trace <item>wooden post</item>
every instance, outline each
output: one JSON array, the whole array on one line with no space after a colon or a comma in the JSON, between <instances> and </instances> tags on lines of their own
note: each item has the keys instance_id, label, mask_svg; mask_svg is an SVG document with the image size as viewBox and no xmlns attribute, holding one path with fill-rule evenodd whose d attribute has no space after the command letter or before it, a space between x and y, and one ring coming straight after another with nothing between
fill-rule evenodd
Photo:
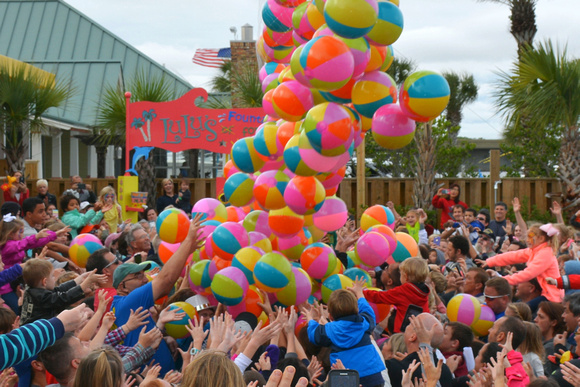
<instances>
[{"instance_id":1,"label":"wooden post","mask_svg":"<svg viewBox=\"0 0 580 387\"><path fill-rule=\"evenodd\" d=\"M494 149L490 151L490 178L489 191L489 204L492 215L494 210L495 201L501 201L501 192L498 186L497 198L494 196L495 192L494 188L496 182L500 180L500 149Z\"/></svg>"},{"instance_id":2,"label":"wooden post","mask_svg":"<svg viewBox=\"0 0 580 387\"><path fill-rule=\"evenodd\" d=\"M357 199L356 218L358 222L361 218L364 210L363 207L366 207L366 169L365 146L365 140L363 140L357 149Z\"/></svg>"}]
</instances>

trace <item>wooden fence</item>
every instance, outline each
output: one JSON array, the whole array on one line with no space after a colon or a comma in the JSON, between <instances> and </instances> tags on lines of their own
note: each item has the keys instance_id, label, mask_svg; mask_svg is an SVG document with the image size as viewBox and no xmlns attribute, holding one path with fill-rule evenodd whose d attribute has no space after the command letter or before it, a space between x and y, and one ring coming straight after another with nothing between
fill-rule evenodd
<instances>
[{"instance_id":1,"label":"wooden fence","mask_svg":"<svg viewBox=\"0 0 580 387\"><path fill-rule=\"evenodd\" d=\"M497 200L506 202L510 207L513 197L527 198L530 208L535 205L539 211L547 211L551 204L552 200L559 200L561 185L557 179L511 178L503 178L498 186L497 195ZM366 178L366 205L381 204L391 201L398 205L413 206L413 179L396 179ZM489 179L474 178L470 179L437 179L437 183L446 186L455 182L461 187L461 199L471 206L490 207L495 202L493 184ZM216 183L214 179L190 179L190 187L193 202L205 197L216 197ZM349 209L355 209L357 205L357 179L344 179L337 193L345 202ZM49 192L59 196L70 187L70 181L66 179L48 179L49 185ZM117 179L96 179L86 178L84 182L92 185L94 192L98 194L103 187L110 185L117 187ZM28 185L32 196L37 195L36 180L28 180ZM157 182L159 196L161 192L161 178ZM179 186L179 179L174 179L176 190Z\"/></svg>"}]
</instances>

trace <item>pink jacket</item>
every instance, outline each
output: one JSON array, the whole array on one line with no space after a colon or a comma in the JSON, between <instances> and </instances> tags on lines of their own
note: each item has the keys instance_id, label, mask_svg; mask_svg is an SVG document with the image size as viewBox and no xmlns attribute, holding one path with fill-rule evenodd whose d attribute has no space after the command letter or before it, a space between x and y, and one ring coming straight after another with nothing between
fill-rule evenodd
<instances>
[{"instance_id":1,"label":"pink jacket","mask_svg":"<svg viewBox=\"0 0 580 387\"><path fill-rule=\"evenodd\" d=\"M504 277L510 285L514 285L531 280L536 277L542 289L542 294L550 301L560 303L563 296L563 291L559 290L557 286L546 284L546 277L559 278L560 274L557 259L553 253L552 249L546 242L536 247L518 250L497 255L486 260L486 264L491 267L498 266L503 266L521 263L526 263L526 268L519 272Z\"/></svg>"},{"instance_id":2,"label":"pink jacket","mask_svg":"<svg viewBox=\"0 0 580 387\"><path fill-rule=\"evenodd\" d=\"M526 387L529 383L529 378L522 364L523 356L518 351L512 350L507 354L507 358L511 366L511 367L505 369L505 373L508 379L507 386L510 387Z\"/></svg>"}]
</instances>

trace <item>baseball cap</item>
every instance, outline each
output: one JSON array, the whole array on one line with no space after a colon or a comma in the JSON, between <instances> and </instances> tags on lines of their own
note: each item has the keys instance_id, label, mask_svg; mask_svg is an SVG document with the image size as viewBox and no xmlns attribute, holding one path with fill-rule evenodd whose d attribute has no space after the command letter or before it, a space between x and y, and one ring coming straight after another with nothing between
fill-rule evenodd
<instances>
[{"instance_id":1,"label":"baseball cap","mask_svg":"<svg viewBox=\"0 0 580 387\"><path fill-rule=\"evenodd\" d=\"M489 228L487 228L482 231L479 233L483 236L486 236L491 239L495 239L495 236L494 231Z\"/></svg>"},{"instance_id":2,"label":"baseball cap","mask_svg":"<svg viewBox=\"0 0 580 387\"><path fill-rule=\"evenodd\" d=\"M80 203L80 209L83 210L89 206L91 205L88 201L84 201Z\"/></svg>"},{"instance_id":3,"label":"baseball cap","mask_svg":"<svg viewBox=\"0 0 580 387\"><path fill-rule=\"evenodd\" d=\"M148 270L151 266L151 264L145 262L140 264L132 263L125 263L118 266L114 272L113 279L113 287L117 288L122 281L130 274L134 274L143 271Z\"/></svg>"}]
</instances>

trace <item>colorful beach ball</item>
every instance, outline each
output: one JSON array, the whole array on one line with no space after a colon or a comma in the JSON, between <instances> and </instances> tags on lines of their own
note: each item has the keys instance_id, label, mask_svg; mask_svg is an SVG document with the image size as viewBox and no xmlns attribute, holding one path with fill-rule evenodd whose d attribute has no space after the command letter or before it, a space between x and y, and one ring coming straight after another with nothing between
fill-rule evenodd
<instances>
[{"instance_id":1,"label":"colorful beach ball","mask_svg":"<svg viewBox=\"0 0 580 387\"><path fill-rule=\"evenodd\" d=\"M313 214L313 224L319 229L326 232L332 232L341 228L345 223L348 218L348 211L346 205L343 200L335 196L327 197L323 204L317 212Z\"/></svg>"},{"instance_id":2,"label":"colorful beach ball","mask_svg":"<svg viewBox=\"0 0 580 387\"><path fill-rule=\"evenodd\" d=\"M211 284L211 290L213 294L219 302L227 306L232 305L237 305L241 303L245 297L249 286L247 278L239 268L231 266L218 271L214 277Z\"/></svg>"},{"instance_id":3,"label":"colorful beach ball","mask_svg":"<svg viewBox=\"0 0 580 387\"><path fill-rule=\"evenodd\" d=\"M339 263L334 251L331 247L323 243L315 242L305 248L300 257L300 263L302 267L313 279L320 280L327 277L332 274L338 264Z\"/></svg>"},{"instance_id":4,"label":"colorful beach ball","mask_svg":"<svg viewBox=\"0 0 580 387\"><path fill-rule=\"evenodd\" d=\"M471 324L471 328L475 335L482 337L483 336L487 336L496 319L493 310L489 306L485 305L481 305L481 312L477 321Z\"/></svg>"},{"instance_id":5,"label":"colorful beach ball","mask_svg":"<svg viewBox=\"0 0 580 387\"><path fill-rule=\"evenodd\" d=\"M234 206L241 207L245 206L251 203L254 199L252 191L254 186L254 180L249 174L243 173L236 173L227 179L224 185L224 196L227 201Z\"/></svg>"},{"instance_id":6,"label":"colorful beach ball","mask_svg":"<svg viewBox=\"0 0 580 387\"><path fill-rule=\"evenodd\" d=\"M346 152L337 156L325 156L323 155L313 147L305 132L300 132L298 146L300 155L306 165L310 168L314 169L318 173L324 173L336 170L344 164L338 164L343 161L345 165L348 160L342 160L347 153Z\"/></svg>"},{"instance_id":7,"label":"colorful beach ball","mask_svg":"<svg viewBox=\"0 0 580 387\"><path fill-rule=\"evenodd\" d=\"M203 214L202 215L201 220L204 221L211 220L215 220L221 222L225 222L227 218L227 213L226 208L224 204L218 200L213 198L205 198L196 202L192 209L192 219L199 213ZM224 172L224 176L228 177Z\"/></svg>"},{"instance_id":8,"label":"colorful beach ball","mask_svg":"<svg viewBox=\"0 0 580 387\"><path fill-rule=\"evenodd\" d=\"M272 99L274 89L270 89L272 90L267 91L262 98L262 107L268 118L269 119L264 118L264 122L268 121L272 121L276 120L280 118L275 111L273 106Z\"/></svg>"},{"instance_id":9,"label":"colorful beach ball","mask_svg":"<svg viewBox=\"0 0 580 387\"><path fill-rule=\"evenodd\" d=\"M289 259L294 261L298 261L305 247L309 245L312 241L311 235L307 228L303 227L303 229L299 233L292 237L288 238L278 238L278 251L282 253Z\"/></svg>"},{"instance_id":10,"label":"colorful beach ball","mask_svg":"<svg viewBox=\"0 0 580 387\"><path fill-rule=\"evenodd\" d=\"M254 280L253 275L254 266L264 253L263 249L253 246L249 246L241 249L234 255L231 266L236 267L242 271L246 277L250 285L254 284Z\"/></svg>"},{"instance_id":11,"label":"colorful beach ball","mask_svg":"<svg viewBox=\"0 0 580 387\"><path fill-rule=\"evenodd\" d=\"M252 232L249 232L250 241L250 245L254 247L258 248L264 251L265 252L269 252L273 251L272 241L265 235L260 232L254 231L250 231Z\"/></svg>"},{"instance_id":12,"label":"colorful beach ball","mask_svg":"<svg viewBox=\"0 0 580 387\"><path fill-rule=\"evenodd\" d=\"M356 281L358 277L359 280L363 278L365 279L367 287L371 287L372 285L372 280L368 272L360 268L353 267L346 270L345 270L343 274L351 279L351 280Z\"/></svg>"},{"instance_id":13,"label":"colorful beach ball","mask_svg":"<svg viewBox=\"0 0 580 387\"><path fill-rule=\"evenodd\" d=\"M353 56L354 62L354 66L353 73L351 81L358 79L364 72L370 60L371 54L370 46L368 41L364 38L350 39L343 38L339 38L349 47L350 51Z\"/></svg>"},{"instance_id":14,"label":"colorful beach ball","mask_svg":"<svg viewBox=\"0 0 580 387\"><path fill-rule=\"evenodd\" d=\"M377 232L384 236L388 241L390 246L390 250L388 255L395 251L397 244L397 237L395 231L388 226L380 224L381 225L375 225L370 227L366 232Z\"/></svg>"},{"instance_id":15,"label":"colorful beach ball","mask_svg":"<svg viewBox=\"0 0 580 387\"><path fill-rule=\"evenodd\" d=\"M267 27L274 31L279 32L284 32L289 31L292 27L292 17L293 9L283 6L274 0L267 0L264 5L262 12L262 19Z\"/></svg>"},{"instance_id":16,"label":"colorful beach ball","mask_svg":"<svg viewBox=\"0 0 580 387\"><path fill-rule=\"evenodd\" d=\"M289 43L286 45L282 45L270 46L264 42L263 47L265 53L269 61L273 61L277 63L288 63L290 60L292 55L296 48L293 44Z\"/></svg>"},{"instance_id":17,"label":"colorful beach ball","mask_svg":"<svg viewBox=\"0 0 580 387\"><path fill-rule=\"evenodd\" d=\"M382 46L370 45L370 58L367 65L365 69L365 73L369 73L374 71L381 70L382 67L388 55L386 46Z\"/></svg>"},{"instance_id":18,"label":"colorful beach ball","mask_svg":"<svg viewBox=\"0 0 580 387\"><path fill-rule=\"evenodd\" d=\"M288 285L280 291L276 293L277 300L283 305L287 307L293 305L299 305L307 301L311 294L312 290L312 285L311 280L307 273L302 268L292 267L292 272L290 276L290 280Z\"/></svg>"},{"instance_id":19,"label":"colorful beach ball","mask_svg":"<svg viewBox=\"0 0 580 387\"><path fill-rule=\"evenodd\" d=\"M346 171L347 166L345 165L334 172L321 173L315 176L323 185L326 191L327 197L335 195L338 187L344 178Z\"/></svg>"},{"instance_id":20,"label":"colorful beach ball","mask_svg":"<svg viewBox=\"0 0 580 387\"><path fill-rule=\"evenodd\" d=\"M181 319L172 321L165 324L165 330L167 334L175 339L182 339L188 336L190 334L186 328L188 325L190 320L194 318L197 314L197 313L194 307L188 303L179 301L180 302L175 302L169 305L170 310L177 310L180 312L185 312L185 315Z\"/></svg>"},{"instance_id":21,"label":"colorful beach ball","mask_svg":"<svg viewBox=\"0 0 580 387\"><path fill-rule=\"evenodd\" d=\"M324 103L316 106L309 110L301 127L313 148L319 153L325 156L337 156L345 153L350 146L353 140L350 115L342 106L336 103Z\"/></svg>"},{"instance_id":22,"label":"colorful beach ball","mask_svg":"<svg viewBox=\"0 0 580 387\"><path fill-rule=\"evenodd\" d=\"M387 149L393 150L402 148L409 144L414 138L416 125L414 121L403 113L398 104L389 104L379 108L374 114L372 128L372 135L377 144Z\"/></svg>"},{"instance_id":23,"label":"colorful beach ball","mask_svg":"<svg viewBox=\"0 0 580 387\"><path fill-rule=\"evenodd\" d=\"M293 44L292 39L292 30L284 32L276 32L265 26L264 27L262 35L264 43L270 46L285 45L289 45Z\"/></svg>"},{"instance_id":24,"label":"colorful beach ball","mask_svg":"<svg viewBox=\"0 0 580 387\"><path fill-rule=\"evenodd\" d=\"M268 226L275 235L282 238L289 238L299 233L304 225L304 216L297 214L288 207L277 210L270 210L268 217Z\"/></svg>"},{"instance_id":25,"label":"colorful beach ball","mask_svg":"<svg viewBox=\"0 0 580 387\"><path fill-rule=\"evenodd\" d=\"M342 41L332 36L318 36L320 37L314 38L304 45L299 58L301 67L304 69L304 74L311 86L319 90L328 91L337 90L346 84L352 77L354 70L354 58L348 46Z\"/></svg>"},{"instance_id":26,"label":"colorful beach ball","mask_svg":"<svg viewBox=\"0 0 580 387\"><path fill-rule=\"evenodd\" d=\"M364 211L361 217L361 229L363 232L368 230L372 226L381 224L386 225L394 229L395 217L391 210L387 207L382 205L375 205L370 207Z\"/></svg>"},{"instance_id":27,"label":"colorful beach ball","mask_svg":"<svg viewBox=\"0 0 580 387\"><path fill-rule=\"evenodd\" d=\"M387 0L378 0L378 18L377 22L373 27L366 35L366 37L371 44L384 46L393 44L397 41L403 31L404 23L403 15L400 9L393 3Z\"/></svg>"},{"instance_id":28,"label":"colorful beach ball","mask_svg":"<svg viewBox=\"0 0 580 387\"><path fill-rule=\"evenodd\" d=\"M249 245L249 237L247 232L242 225L234 222L226 222L217 227L214 231L211 238L211 244L214 254L223 259L230 260L233 258L234 254L238 252L240 249Z\"/></svg>"},{"instance_id":29,"label":"colorful beach ball","mask_svg":"<svg viewBox=\"0 0 580 387\"><path fill-rule=\"evenodd\" d=\"M286 204L291 210L300 215L307 215L312 214L319 210L325 201L326 195L324 187L320 181L314 177L294 176L288 183L284 192L284 200Z\"/></svg>"},{"instance_id":30,"label":"colorful beach ball","mask_svg":"<svg viewBox=\"0 0 580 387\"><path fill-rule=\"evenodd\" d=\"M226 179L227 178L233 174L236 173L241 172L234 164L232 160L230 158L225 164L223 168L223 175ZM201 199L200 201L203 200L205 199Z\"/></svg>"},{"instance_id":31,"label":"colorful beach ball","mask_svg":"<svg viewBox=\"0 0 580 387\"><path fill-rule=\"evenodd\" d=\"M259 304L265 302L260 292L254 285L249 285L245 300L241 303L237 305L227 307L228 311L235 319L240 313L247 312L251 313L257 317L258 317L264 313L263 310Z\"/></svg>"},{"instance_id":32,"label":"colorful beach ball","mask_svg":"<svg viewBox=\"0 0 580 387\"><path fill-rule=\"evenodd\" d=\"M266 237L271 238L272 236L272 231L268 225L268 212L260 210L256 210L251 212L244 218L243 225L247 232L257 231L265 235Z\"/></svg>"},{"instance_id":33,"label":"colorful beach ball","mask_svg":"<svg viewBox=\"0 0 580 387\"><path fill-rule=\"evenodd\" d=\"M395 250L391 254L393 258L396 262L401 262L408 258L413 257L419 257L419 250L418 245L414 238L410 235L406 233L398 232L396 233L397 241L397 246Z\"/></svg>"},{"instance_id":34,"label":"colorful beach ball","mask_svg":"<svg viewBox=\"0 0 580 387\"><path fill-rule=\"evenodd\" d=\"M427 122L439 116L447 106L450 96L450 89L447 80L441 75L432 71L419 71L410 75L404 82L400 91L400 103L402 111L412 119L416 121Z\"/></svg>"},{"instance_id":35,"label":"colorful beach ball","mask_svg":"<svg viewBox=\"0 0 580 387\"><path fill-rule=\"evenodd\" d=\"M278 74L288 66L286 65L273 62L269 62L269 63L264 64L260 70L259 71L259 76L260 82L263 82L265 78L269 75L274 74Z\"/></svg>"},{"instance_id":36,"label":"colorful beach ball","mask_svg":"<svg viewBox=\"0 0 580 387\"><path fill-rule=\"evenodd\" d=\"M170 243L179 243L183 242L188 234L190 226L190 218L182 211L175 208L170 208L161 212L157 218L156 225L157 232L161 240Z\"/></svg>"},{"instance_id":37,"label":"colorful beach ball","mask_svg":"<svg viewBox=\"0 0 580 387\"><path fill-rule=\"evenodd\" d=\"M262 173L257 177L253 187L253 196L260 205L262 207L267 210L284 208L286 205L284 201L284 193L287 185L290 179L283 171L267 171Z\"/></svg>"},{"instance_id":38,"label":"colorful beach ball","mask_svg":"<svg viewBox=\"0 0 580 387\"><path fill-rule=\"evenodd\" d=\"M259 170L265 164L265 160L260 157L253 144L254 137L246 137L235 142L231 150L231 155L235 166L243 172L249 173L253 173Z\"/></svg>"},{"instance_id":39,"label":"colorful beach ball","mask_svg":"<svg viewBox=\"0 0 580 387\"><path fill-rule=\"evenodd\" d=\"M479 319L481 311L481 304L477 298L468 294L463 293L455 296L450 300L447 306L447 316L450 321L463 323L470 326Z\"/></svg>"},{"instance_id":40,"label":"colorful beach ball","mask_svg":"<svg viewBox=\"0 0 580 387\"><path fill-rule=\"evenodd\" d=\"M92 234L78 234L72 241L69 248L69 256L74 263L78 266L82 268L86 268L86 263L90 255L94 252L98 250L104 248L99 238Z\"/></svg>"},{"instance_id":41,"label":"colorful beach ball","mask_svg":"<svg viewBox=\"0 0 580 387\"><path fill-rule=\"evenodd\" d=\"M256 132L254 138L254 146L257 153L270 160L277 160L282 156L283 146L278 140L277 135L278 126L273 122L268 122L261 125Z\"/></svg>"},{"instance_id":42,"label":"colorful beach ball","mask_svg":"<svg viewBox=\"0 0 580 387\"><path fill-rule=\"evenodd\" d=\"M353 286L354 282L348 277L342 274L334 274L324 280L321 287L322 299L324 303L328 303L331 294L336 290L342 289L346 289Z\"/></svg>"},{"instance_id":43,"label":"colorful beach ball","mask_svg":"<svg viewBox=\"0 0 580 387\"><path fill-rule=\"evenodd\" d=\"M295 122L301 120L314 105L312 93L308 87L295 80L292 80L279 84L275 89L272 98L273 107L279 117L288 121Z\"/></svg>"},{"instance_id":44,"label":"colorful beach ball","mask_svg":"<svg viewBox=\"0 0 580 387\"><path fill-rule=\"evenodd\" d=\"M300 152L300 146L299 148L301 134L297 133L291 137L286 146L283 153L283 158L286 165L289 171L297 175L304 176L313 176L320 172L309 167L304 161Z\"/></svg>"},{"instance_id":45,"label":"colorful beach ball","mask_svg":"<svg viewBox=\"0 0 580 387\"><path fill-rule=\"evenodd\" d=\"M205 294L211 293L209 290L212 281L209 274L209 268L210 260L202 260L191 266L189 274L189 280L190 288L197 293L207 295Z\"/></svg>"},{"instance_id":46,"label":"colorful beach ball","mask_svg":"<svg viewBox=\"0 0 580 387\"><path fill-rule=\"evenodd\" d=\"M368 118L372 118L376 111L381 107L385 105L397 102L397 89L396 84L392 77L385 72L377 71L366 73L354 84L352 92L352 102L357 112L363 116Z\"/></svg>"},{"instance_id":47,"label":"colorful beach ball","mask_svg":"<svg viewBox=\"0 0 580 387\"><path fill-rule=\"evenodd\" d=\"M375 267L385 263L390 254L391 245L385 237L377 232L366 232L360 237L356 243L355 248L356 253L364 264L370 267Z\"/></svg>"},{"instance_id":48,"label":"colorful beach ball","mask_svg":"<svg viewBox=\"0 0 580 387\"><path fill-rule=\"evenodd\" d=\"M312 2L305 2L294 9L292 20L294 31L298 36L306 40L311 40L315 31L325 23L324 16Z\"/></svg>"},{"instance_id":49,"label":"colorful beach ball","mask_svg":"<svg viewBox=\"0 0 580 387\"><path fill-rule=\"evenodd\" d=\"M386 55L383 63L381 66L380 71L382 71L386 72L390 67L394 61L394 51L392 45L390 45L386 47Z\"/></svg>"},{"instance_id":50,"label":"colorful beach ball","mask_svg":"<svg viewBox=\"0 0 580 387\"><path fill-rule=\"evenodd\" d=\"M276 292L281 290L288 285L292 266L285 256L278 252L271 252L263 255L258 261L254 267L254 279L257 287L267 292Z\"/></svg>"},{"instance_id":51,"label":"colorful beach ball","mask_svg":"<svg viewBox=\"0 0 580 387\"><path fill-rule=\"evenodd\" d=\"M165 264L175 253L181 244L180 243L172 244L165 242L162 241L159 246L158 251L158 255L160 260Z\"/></svg>"},{"instance_id":52,"label":"colorful beach ball","mask_svg":"<svg viewBox=\"0 0 580 387\"><path fill-rule=\"evenodd\" d=\"M347 1L341 0L326 0L324 8L324 15L326 23L336 34L346 38L353 39L361 37L370 32L378 19L378 5L376 0L351 0Z\"/></svg>"}]
</instances>

